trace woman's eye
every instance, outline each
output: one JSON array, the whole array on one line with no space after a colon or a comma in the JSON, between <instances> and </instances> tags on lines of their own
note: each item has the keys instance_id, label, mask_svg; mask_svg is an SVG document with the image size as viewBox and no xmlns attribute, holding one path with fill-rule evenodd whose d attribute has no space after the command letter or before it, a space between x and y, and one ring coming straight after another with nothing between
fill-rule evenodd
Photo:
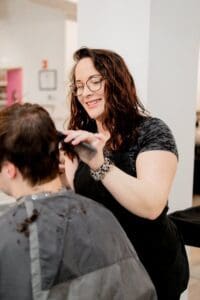
<instances>
[{"instance_id":1,"label":"woman's eye","mask_svg":"<svg viewBox=\"0 0 200 300\"><path fill-rule=\"evenodd\" d=\"M94 84L99 84L100 82L100 80L95 80L91 82Z\"/></svg>"}]
</instances>

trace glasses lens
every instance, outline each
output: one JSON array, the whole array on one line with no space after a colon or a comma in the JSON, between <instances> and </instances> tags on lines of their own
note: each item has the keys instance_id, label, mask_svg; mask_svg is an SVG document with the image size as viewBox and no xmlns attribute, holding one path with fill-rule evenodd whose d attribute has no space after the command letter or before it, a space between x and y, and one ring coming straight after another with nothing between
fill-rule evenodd
<instances>
[{"instance_id":1,"label":"glasses lens","mask_svg":"<svg viewBox=\"0 0 200 300\"><path fill-rule=\"evenodd\" d=\"M101 89L102 85L102 83L103 79L101 75L95 75L93 76L87 80L86 84L88 89L92 92L95 92ZM80 83L76 83L78 84L72 84L71 87L71 92L76 96L81 96L83 93L84 88L84 84Z\"/></svg>"},{"instance_id":2,"label":"glasses lens","mask_svg":"<svg viewBox=\"0 0 200 300\"><path fill-rule=\"evenodd\" d=\"M71 93L72 93L76 96L80 96L83 92L84 87L82 86L84 85L71 85Z\"/></svg>"},{"instance_id":3,"label":"glasses lens","mask_svg":"<svg viewBox=\"0 0 200 300\"><path fill-rule=\"evenodd\" d=\"M103 80L101 76L94 76L92 77L88 80L86 84L87 84L87 86L90 90L90 91L94 92L99 90L101 89L102 81Z\"/></svg>"}]
</instances>

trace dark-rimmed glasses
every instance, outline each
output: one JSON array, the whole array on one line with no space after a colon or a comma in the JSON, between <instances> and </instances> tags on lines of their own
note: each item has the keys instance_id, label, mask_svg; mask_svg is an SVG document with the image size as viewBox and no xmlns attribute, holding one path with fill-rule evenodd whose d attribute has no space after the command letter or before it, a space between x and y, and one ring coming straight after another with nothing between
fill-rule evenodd
<instances>
[{"instance_id":1,"label":"dark-rimmed glasses","mask_svg":"<svg viewBox=\"0 0 200 300\"><path fill-rule=\"evenodd\" d=\"M71 88L71 92L76 96L82 96L84 89L86 83L87 88L92 92L95 92L101 89L102 85L102 83L104 79L101 75L93 75L89 77L85 84L82 84L84 83L78 81L70 86Z\"/></svg>"}]
</instances>

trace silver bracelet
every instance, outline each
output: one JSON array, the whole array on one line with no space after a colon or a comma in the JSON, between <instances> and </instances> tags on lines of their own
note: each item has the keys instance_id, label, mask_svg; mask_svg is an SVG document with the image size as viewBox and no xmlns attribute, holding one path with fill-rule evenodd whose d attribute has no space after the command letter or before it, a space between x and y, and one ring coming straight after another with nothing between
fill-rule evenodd
<instances>
[{"instance_id":1,"label":"silver bracelet","mask_svg":"<svg viewBox=\"0 0 200 300\"><path fill-rule=\"evenodd\" d=\"M90 169L90 174L95 181L99 181L104 179L105 175L109 172L111 165L113 165L113 162L107 157L105 157L104 162L98 169L94 171L95 170Z\"/></svg>"}]
</instances>

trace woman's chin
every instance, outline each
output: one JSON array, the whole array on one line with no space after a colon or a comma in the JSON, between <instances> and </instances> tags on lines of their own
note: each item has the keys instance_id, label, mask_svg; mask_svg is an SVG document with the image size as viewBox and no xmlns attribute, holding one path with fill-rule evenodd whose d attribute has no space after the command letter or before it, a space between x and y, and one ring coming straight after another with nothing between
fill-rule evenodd
<instances>
[{"instance_id":1,"label":"woman's chin","mask_svg":"<svg viewBox=\"0 0 200 300\"><path fill-rule=\"evenodd\" d=\"M93 112L89 112L88 114L90 118L96 120L100 119L101 115L101 114Z\"/></svg>"}]
</instances>

